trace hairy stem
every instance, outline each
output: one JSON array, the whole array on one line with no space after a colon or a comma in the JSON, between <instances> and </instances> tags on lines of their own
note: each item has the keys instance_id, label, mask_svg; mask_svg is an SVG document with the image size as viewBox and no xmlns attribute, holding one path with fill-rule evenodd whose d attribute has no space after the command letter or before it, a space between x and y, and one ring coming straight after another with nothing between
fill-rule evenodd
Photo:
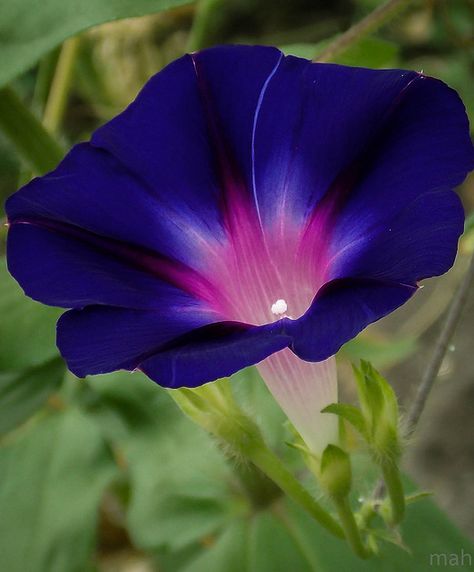
<instances>
[{"instance_id":1,"label":"hairy stem","mask_svg":"<svg viewBox=\"0 0 474 572\"><path fill-rule=\"evenodd\" d=\"M344 538L344 533L337 522L333 518L312 496L288 470L276 455L267 448L263 442L253 444L246 452L247 458L276 483L287 496L302 507L320 524L332 534L340 538Z\"/></svg>"},{"instance_id":2,"label":"hairy stem","mask_svg":"<svg viewBox=\"0 0 474 572\"><path fill-rule=\"evenodd\" d=\"M403 519L405 512L405 498L403 486L399 470L396 464L392 462L382 464L383 479L386 487L390 504L390 512L388 516L389 523L394 526L400 523Z\"/></svg>"},{"instance_id":3,"label":"hairy stem","mask_svg":"<svg viewBox=\"0 0 474 572\"><path fill-rule=\"evenodd\" d=\"M370 553L364 545L348 499L346 496L338 498L335 498L334 501L340 521L344 530L345 536L354 553L361 558L365 559L369 557Z\"/></svg>"}]
</instances>

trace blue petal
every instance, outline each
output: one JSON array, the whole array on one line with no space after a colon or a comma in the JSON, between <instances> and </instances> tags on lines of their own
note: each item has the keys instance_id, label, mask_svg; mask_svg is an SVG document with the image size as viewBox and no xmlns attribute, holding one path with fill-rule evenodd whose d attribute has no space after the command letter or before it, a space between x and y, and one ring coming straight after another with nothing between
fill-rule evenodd
<instances>
[{"instance_id":1,"label":"blue petal","mask_svg":"<svg viewBox=\"0 0 474 572\"><path fill-rule=\"evenodd\" d=\"M458 195L450 191L436 191L420 195L406 205L395 217L377 225L362 237L345 247L340 254L336 256L334 274L375 278L385 280L414 284L423 279L443 274L453 265L457 252L458 240L463 231L464 221L464 214L462 205Z\"/></svg>"},{"instance_id":2,"label":"blue petal","mask_svg":"<svg viewBox=\"0 0 474 572\"><path fill-rule=\"evenodd\" d=\"M148 311L96 306L90 306L82 310L70 310L63 315L58 322L58 333L57 340L58 346L71 371L80 377L92 374L106 373L119 369L134 369L167 342L186 333L214 322L217 317L198 308L169 304L160 309Z\"/></svg>"},{"instance_id":3,"label":"blue petal","mask_svg":"<svg viewBox=\"0 0 474 572\"><path fill-rule=\"evenodd\" d=\"M252 365L288 345L292 339L284 333L282 324L254 327L237 323L215 323L216 316L197 309L167 306L162 310L146 311L94 306L90 306L82 310L72 310L63 314L58 323L58 346L71 371L81 377L91 374L107 373L119 369L142 369L151 379L166 387L193 387L231 374L245 367Z\"/></svg>"},{"instance_id":4,"label":"blue petal","mask_svg":"<svg viewBox=\"0 0 474 572\"><path fill-rule=\"evenodd\" d=\"M91 140L92 146L105 150L112 155L131 173L144 184L155 200L159 211L157 224L164 230L160 237L159 251L174 257L192 266L199 263L199 242L212 242L223 238L220 205L222 201L221 183L216 165L215 144L210 134L208 117L204 108L192 56L186 55L170 65L149 80L136 99L125 111L96 131ZM133 208L133 201L127 201L127 208Z\"/></svg>"},{"instance_id":5,"label":"blue petal","mask_svg":"<svg viewBox=\"0 0 474 572\"><path fill-rule=\"evenodd\" d=\"M132 308L159 308L166 304L203 305L196 298L170 282L163 279L168 273L170 265L151 255L131 249L127 246L83 231L75 227L39 220L24 222L16 222L11 225L7 240L8 269L21 285L27 295L46 304L69 308L80 308L92 304L104 304Z\"/></svg>"},{"instance_id":6,"label":"blue petal","mask_svg":"<svg viewBox=\"0 0 474 572\"><path fill-rule=\"evenodd\" d=\"M286 219L302 224L326 193L333 189L337 180L367 149L371 141L379 132L396 100L418 74L402 70L385 70L381 71L328 64L316 64L294 57L286 57L281 63L269 82L260 106L256 113L254 149L254 193L263 224L267 227Z\"/></svg>"},{"instance_id":7,"label":"blue petal","mask_svg":"<svg viewBox=\"0 0 474 572\"><path fill-rule=\"evenodd\" d=\"M110 153L85 142L74 147L54 171L43 177L35 179L7 200L6 209L10 222L42 219L62 222L86 230L91 233L111 238L151 250L196 267L204 260L198 247L213 243L217 239L209 234L212 218L207 219L205 233L196 224L193 203L186 207L179 202L175 188L151 187L137 170L132 170ZM200 199L204 210L203 194L198 177L192 189ZM186 171L187 165L174 166L177 175ZM162 164L171 170L172 166L160 159L158 171L163 171ZM125 141L133 139L131 134L124 130L122 136ZM182 188L190 184L183 173ZM155 153L159 157L164 146L155 148ZM202 184L206 190L212 189L212 180L208 185ZM213 229L218 236L220 226Z\"/></svg>"},{"instance_id":8,"label":"blue petal","mask_svg":"<svg viewBox=\"0 0 474 572\"><path fill-rule=\"evenodd\" d=\"M248 366L254 365L274 353L288 346L291 341L290 336L285 332L284 323L276 323L263 326L252 326L236 323L219 323L197 330L170 343L141 364L139 368L152 379L161 385L168 388L195 387L207 382L228 376Z\"/></svg>"},{"instance_id":9,"label":"blue petal","mask_svg":"<svg viewBox=\"0 0 474 572\"><path fill-rule=\"evenodd\" d=\"M378 71L310 63L264 47L223 47L183 57L152 78L128 109L95 133L90 144L77 145L54 172L25 186L6 203L10 227L8 246L9 268L30 296L49 304L86 309L69 312L60 320L58 343L72 370L81 375L141 366L157 382L170 387L193 386L231 373L291 344L293 351L305 360L323 360L367 325L401 305L414 293L417 280L444 272L452 264L462 224L462 209L451 189L460 183L474 162L465 113L457 95L440 82L403 70ZM214 250L227 242L226 204L233 205L228 196L236 192L250 198L265 230L290 223L301 230L322 202L331 205L323 235L330 248L332 281L322 288L304 317L259 327L222 322L223 318L210 311L200 295L209 286L201 276L209 271Z\"/></svg>"},{"instance_id":10,"label":"blue petal","mask_svg":"<svg viewBox=\"0 0 474 572\"><path fill-rule=\"evenodd\" d=\"M382 129L356 167L359 171L358 179L341 204L332 237L332 247L334 259L333 277L340 277L348 275L383 278L408 283L446 272L453 263L459 237L463 227L463 212L458 197L449 191L462 182L466 175L474 166L474 150L469 135L469 127L463 104L456 93L438 80L419 76L400 97Z\"/></svg>"},{"instance_id":11,"label":"blue petal","mask_svg":"<svg viewBox=\"0 0 474 572\"><path fill-rule=\"evenodd\" d=\"M362 329L391 312L404 303L416 292L416 287L408 285L365 279L341 279L329 283L320 290L309 310L300 319L286 324L286 331L293 336L293 342L290 348L302 359L308 361L321 361L335 354L345 342L356 336Z\"/></svg>"}]
</instances>

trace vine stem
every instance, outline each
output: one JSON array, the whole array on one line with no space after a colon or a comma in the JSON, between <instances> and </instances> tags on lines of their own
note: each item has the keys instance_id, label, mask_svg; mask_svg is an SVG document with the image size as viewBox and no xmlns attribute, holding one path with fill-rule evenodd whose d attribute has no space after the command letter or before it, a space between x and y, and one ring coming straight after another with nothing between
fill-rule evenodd
<instances>
[{"instance_id":1,"label":"vine stem","mask_svg":"<svg viewBox=\"0 0 474 572\"><path fill-rule=\"evenodd\" d=\"M361 538L360 531L354 517L348 498L345 496L343 497L333 499L336 507L339 518L345 533L345 536L354 553L362 559L366 559L371 555L364 545Z\"/></svg>"},{"instance_id":2,"label":"vine stem","mask_svg":"<svg viewBox=\"0 0 474 572\"><path fill-rule=\"evenodd\" d=\"M405 425L406 423L405 436L408 437L412 436L417 426L437 377L451 340L462 315L462 312L467 300L470 287L474 280L474 253L473 253L467 270L455 293L446 315L446 319L436 342L431 359L417 388L414 399L406 417ZM372 497L376 500L381 499L385 492L385 485L383 479L376 484Z\"/></svg>"},{"instance_id":3,"label":"vine stem","mask_svg":"<svg viewBox=\"0 0 474 572\"><path fill-rule=\"evenodd\" d=\"M304 508L321 525L334 535L343 539L345 535L339 525L332 517L312 496L289 471L283 464L277 456L272 452L261 442L255 447L249 447L245 452L246 457L279 486L284 493L295 502Z\"/></svg>"},{"instance_id":4,"label":"vine stem","mask_svg":"<svg viewBox=\"0 0 474 572\"><path fill-rule=\"evenodd\" d=\"M446 319L440 333L435 346L432 357L417 389L416 394L408 413L406 417L406 433L409 438L415 430L437 376L453 335L461 317L463 309L467 300L470 287L474 279L474 255L473 253L467 271L458 287L456 292L447 312Z\"/></svg>"},{"instance_id":5,"label":"vine stem","mask_svg":"<svg viewBox=\"0 0 474 572\"><path fill-rule=\"evenodd\" d=\"M321 62L329 62L363 37L377 29L383 25L414 0L388 0L387 2L379 6L356 24L352 26L345 32L334 40L315 57L314 61Z\"/></svg>"}]
</instances>

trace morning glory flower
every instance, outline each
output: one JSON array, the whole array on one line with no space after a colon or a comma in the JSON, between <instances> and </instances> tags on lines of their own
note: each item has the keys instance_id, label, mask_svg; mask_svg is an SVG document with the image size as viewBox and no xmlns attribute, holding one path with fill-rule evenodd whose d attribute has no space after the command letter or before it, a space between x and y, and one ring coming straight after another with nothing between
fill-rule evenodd
<instances>
[{"instance_id":1,"label":"morning glory flower","mask_svg":"<svg viewBox=\"0 0 474 572\"><path fill-rule=\"evenodd\" d=\"M446 272L452 266L463 225L463 208L453 190L473 167L474 159L464 107L456 93L440 81L412 71L364 69L308 62L270 47L227 46L186 55L153 77L125 111L96 131L89 142L76 145L54 171L29 183L8 200L8 266L29 297L50 305L68 308L58 322L57 344L71 371L79 376L139 368L160 385L170 388L195 387L257 364L266 383L309 446L316 451L337 438L336 416L318 414L322 407L338 399L334 353L365 327L399 307L416 292L420 280Z\"/></svg>"}]
</instances>

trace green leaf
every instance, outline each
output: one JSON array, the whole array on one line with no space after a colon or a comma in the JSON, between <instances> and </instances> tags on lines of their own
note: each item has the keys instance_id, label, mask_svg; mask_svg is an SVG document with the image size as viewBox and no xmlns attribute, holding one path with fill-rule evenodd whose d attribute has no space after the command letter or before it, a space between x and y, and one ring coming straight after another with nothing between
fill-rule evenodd
<instances>
[{"instance_id":1,"label":"green leaf","mask_svg":"<svg viewBox=\"0 0 474 572\"><path fill-rule=\"evenodd\" d=\"M2 64L0 68L0 86L7 84L15 77L29 68L43 55L69 37L91 27L108 21L154 13L190 3L190 0L83 0L79 3L73 0L43 0L40 6L36 0L4 0L0 5L0 52L2 56Z\"/></svg>"},{"instance_id":2,"label":"green leaf","mask_svg":"<svg viewBox=\"0 0 474 572\"><path fill-rule=\"evenodd\" d=\"M59 388L65 373L65 366L62 360L58 358L54 359L41 365L19 373L0 373L0 434L13 429L26 420L43 405L51 394Z\"/></svg>"},{"instance_id":3,"label":"green leaf","mask_svg":"<svg viewBox=\"0 0 474 572\"><path fill-rule=\"evenodd\" d=\"M387 543L380 544L380 555L364 561L354 556L346 544L327 534L321 527L317 527L308 515L295 506L289 507L288 517L298 529L307 546L311 548L319 562L318 572L332 572L336 570L351 570L351 572L398 572L402 571L430 572L435 568L432 564L432 555L439 554L455 555L459 557L459 564L455 570L472 570L470 563L465 560L464 565L460 560L462 554L474 554L474 544L463 536L442 511L431 500L425 500L409 507L405 521L401 524L401 534L405 550Z\"/></svg>"},{"instance_id":4,"label":"green leaf","mask_svg":"<svg viewBox=\"0 0 474 572\"><path fill-rule=\"evenodd\" d=\"M247 522L238 520L230 525L211 548L205 550L187 566L182 569L182 572L208 572L212 571L239 572L250 572L247 562L247 546L248 542L247 533Z\"/></svg>"},{"instance_id":5,"label":"green leaf","mask_svg":"<svg viewBox=\"0 0 474 572\"><path fill-rule=\"evenodd\" d=\"M335 403L328 406L322 410L322 413L332 413L341 417L353 426L362 436L366 436L367 432L366 423L361 411L353 405L341 403Z\"/></svg>"},{"instance_id":6,"label":"green leaf","mask_svg":"<svg viewBox=\"0 0 474 572\"><path fill-rule=\"evenodd\" d=\"M28 108L10 87L0 88L0 128L5 135L16 148L20 155L36 173L43 174L53 169L64 156L64 150L47 131L39 119Z\"/></svg>"},{"instance_id":7,"label":"green leaf","mask_svg":"<svg viewBox=\"0 0 474 572\"><path fill-rule=\"evenodd\" d=\"M207 572L211 571L240 572L288 572L289 570L301 572L312 572L319 569L315 565L317 561L307 548L300 545L298 539L288 532L285 525L274 514L262 512L248 520L240 519L231 524L224 533L220 535L214 545L203 551L200 556L183 568L181 572Z\"/></svg>"},{"instance_id":8,"label":"green leaf","mask_svg":"<svg viewBox=\"0 0 474 572\"><path fill-rule=\"evenodd\" d=\"M133 495L126 511L130 535L137 546L145 550L154 551L159 549L180 550L214 533L245 509L231 493L232 475L222 453L218 451L214 441L202 430L185 417L164 390L141 374L119 373L88 378L89 392L86 387L82 399L82 405L100 426L105 436L113 445L126 467Z\"/></svg>"},{"instance_id":9,"label":"green leaf","mask_svg":"<svg viewBox=\"0 0 474 572\"><path fill-rule=\"evenodd\" d=\"M39 365L51 359L58 354L55 344L56 321L63 310L44 306L27 298L7 271L5 258L0 258L0 265L0 360L0 371L9 371L22 370Z\"/></svg>"},{"instance_id":10,"label":"green leaf","mask_svg":"<svg viewBox=\"0 0 474 572\"><path fill-rule=\"evenodd\" d=\"M397 63L399 48L395 43L375 37L366 36L354 44L347 50L342 53L335 58L336 62L343 65L360 66L374 68L394 67Z\"/></svg>"},{"instance_id":11,"label":"green leaf","mask_svg":"<svg viewBox=\"0 0 474 572\"><path fill-rule=\"evenodd\" d=\"M364 359L369 361L379 368L391 366L401 362L415 352L417 348L417 339L412 337L407 337L392 339L375 339L367 334L361 334L354 339L346 343L342 348L340 352L342 356L346 357L351 361L355 362Z\"/></svg>"},{"instance_id":12,"label":"green leaf","mask_svg":"<svg viewBox=\"0 0 474 572\"><path fill-rule=\"evenodd\" d=\"M409 508L406 521L402 524L402 537L382 531L376 535L381 539L379 555L363 561L354 555L346 543L329 535L302 510L288 502L281 504L276 511L259 512L251 518L240 518L235 520L216 538L210 538L205 546L195 547L190 558L181 566L166 567L158 556L158 568L166 572L205 572L212 571L241 572L286 572L291 569L300 572L333 572L337 570L350 570L354 572L430 572L433 568L431 555L440 554L453 555L474 554L474 545L461 534L433 502L426 500ZM455 570L470 570L469 562L465 560L464 567L460 561Z\"/></svg>"},{"instance_id":13,"label":"green leaf","mask_svg":"<svg viewBox=\"0 0 474 572\"><path fill-rule=\"evenodd\" d=\"M16 440L0 449L0 477L2 485L0 489L0 547L2 568L11 572L84 572L90 569L96 529L98 508L104 489L115 474L116 469L100 434L94 424L77 410L72 409L65 412L56 413L33 425Z\"/></svg>"}]
</instances>

